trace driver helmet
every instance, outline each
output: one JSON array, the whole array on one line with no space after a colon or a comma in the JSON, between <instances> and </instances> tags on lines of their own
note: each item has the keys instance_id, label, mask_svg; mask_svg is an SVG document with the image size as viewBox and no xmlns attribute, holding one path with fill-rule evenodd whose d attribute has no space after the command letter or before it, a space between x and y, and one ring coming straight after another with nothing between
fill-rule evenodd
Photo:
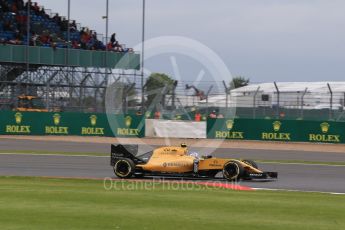
<instances>
[{"instance_id":1,"label":"driver helmet","mask_svg":"<svg viewBox=\"0 0 345 230\"><path fill-rule=\"evenodd\" d=\"M188 155L193 157L198 158L199 156L200 155L196 152L189 152Z\"/></svg>"}]
</instances>

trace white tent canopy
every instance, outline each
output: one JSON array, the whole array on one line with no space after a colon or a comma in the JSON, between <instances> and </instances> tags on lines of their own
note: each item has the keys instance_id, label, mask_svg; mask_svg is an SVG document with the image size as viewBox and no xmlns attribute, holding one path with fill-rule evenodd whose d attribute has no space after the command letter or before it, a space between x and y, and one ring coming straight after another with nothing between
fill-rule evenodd
<instances>
[{"instance_id":1,"label":"white tent canopy","mask_svg":"<svg viewBox=\"0 0 345 230\"><path fill-rule=\"evenodd\" d=\"M306 109L320 109L327 108L338 109L344 107L345 99L345 82L276 82L276 84L272 83L264 83L254 84L231 90L226 101L226 95L209 96L208 100L200 101L199 106L208 106L225 107L228 101L228 107L244 107L248 108L253 107L270 107L279 105L279 106L287 108L299 108L303 107Z\"/></svg>"},{"instance_id":2,"label":"white tent canopy","mask_svg":"<svg viewBox=\"0 0 345 230\"><path fill-rule=\"evenodd\" d=\"M328 84L329 84L333 93L336 93L345 92L345 82L276 82L277 86L280 92L302 92L306 90L306 88L308 92L329 92ZM250 85L235 89L231 90L231 93L242 92L240 93L247 92L255 92L260 86L259 91L268 93L277 92L276 88L274 84L275 83L259 83L257 84L250 84Z\"/></svg>"}]
</instances>

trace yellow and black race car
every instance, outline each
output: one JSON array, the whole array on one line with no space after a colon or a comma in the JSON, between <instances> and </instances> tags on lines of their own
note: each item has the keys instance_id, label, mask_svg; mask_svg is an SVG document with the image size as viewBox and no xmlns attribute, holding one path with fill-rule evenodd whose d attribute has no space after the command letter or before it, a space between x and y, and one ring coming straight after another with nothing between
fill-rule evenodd
<instances>
[{"instance_id":1,"label":"yellow and black race car","mask_svg":"<svg viewBox=\"0 0 345 230\"><path fill-rule=\"evenodd\" d=\"M140 156L137 156L138 150L138 145L122 145L111 145L111 165L113 168L115 175L120 178L125 178L149 176L162 176L202 178L215 178L218 173L222 172L223 177L229 181L247 180L254 179L273 179L278 177L278 172L265 172L259 169L256 163L251 160L244 160L216 158L209 155L205 156L200 156L196 153L190 152L185 144L181 144L181 146L168 146L156 148L156 149Z\"/></svg>"}]
</instances>

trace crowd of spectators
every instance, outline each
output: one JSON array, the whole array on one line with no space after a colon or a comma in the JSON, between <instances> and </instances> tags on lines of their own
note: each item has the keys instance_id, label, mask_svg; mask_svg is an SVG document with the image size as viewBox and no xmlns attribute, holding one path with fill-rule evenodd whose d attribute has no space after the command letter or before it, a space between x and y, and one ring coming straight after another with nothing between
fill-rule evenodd
<instances>
[{"instance_id":1,"label":"crowd of spectators","mask_svg":"<svg viewBox=\"0 0 345 230\"><path fill-rule=\"evenodd\" d=\"M0 42L3 44L24 45L37 46L42 46L55 48L66 48L68 47L76 49L95 50L107 50L117 52L132 52L132 49L125 49L116 39L116 33L113 34L106 45L98 39L97 32L84 27L79 30L75 20L70 21L56 13L53 17L46 13L44 7L41 7L35 2L19 0L0 0ZM27 31L28 25L28 6L30 10L30 32ZM69 36L69 42L68 42L68 34Z\"/></svg>"}]
</instances>

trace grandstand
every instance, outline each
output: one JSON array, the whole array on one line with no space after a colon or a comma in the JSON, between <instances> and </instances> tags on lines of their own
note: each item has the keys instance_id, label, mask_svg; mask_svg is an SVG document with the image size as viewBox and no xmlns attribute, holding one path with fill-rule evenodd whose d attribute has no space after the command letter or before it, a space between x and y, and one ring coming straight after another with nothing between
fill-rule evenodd
<instances>
[{"instance_id":1,"label":"grandstand","mask_svg":"<svg viewBox=\"0 0 345 230\"><path fill-rule=\"evenodd\" d=\"M69 20L57 13L53 13L35 2L19 0L0 0L0 109L8 109L18 95L23 94L36 95L43 98L48 107L60 103L70 110L86 111L104 111L102 103L108 82L123 75L135 76L140 68L140 56L131 49L121 45L115 38L110 41L102 41L101 36L95 31L82 26L74 20Z\"/></svg>"}]
</instances>

